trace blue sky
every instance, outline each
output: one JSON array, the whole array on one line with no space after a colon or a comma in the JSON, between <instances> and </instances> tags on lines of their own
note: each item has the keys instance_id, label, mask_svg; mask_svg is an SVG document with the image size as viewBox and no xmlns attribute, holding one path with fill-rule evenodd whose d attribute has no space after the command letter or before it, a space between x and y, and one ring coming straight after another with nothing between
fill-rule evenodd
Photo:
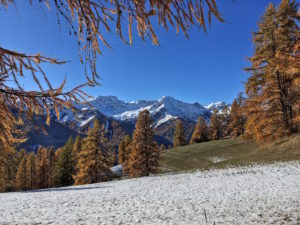
<instances>
[{"instance_id":1,"label":"blue sky","mask_svg":"<svg viewBox=\"0 0 300 225\"><path fill-rule=\"evenodd\" d=\"M269 2L279 4L281 0L218 0L220 11L227 23L214 22L206 34L194 26L189 33L190 38L186 39L182 33L176 34L173 29L168 32L158 29L161 46L153 46L151 41L143 42L135 34L133 46L127 46L115 35L107 35L112 50L102 45L103 55L98 58L98 71L102 78L100 87L86 89L88 93L93 96L102 95L114 95L125 101L129 101L137 99L157 99L165 95L172 96L178 99L193 103L197 101L203 104L218 101L231 102L238 93L243 90L243 83L248 76L242 69L248 65L247 57L251 56L253 49L251 32L256 30L258 22ZM38 52L48 56L70 61L67 65L59 66L46 66L45 69L52 83L57 85L67 76L67 89L84 82L84 69L79 61L76 40L64 32L60 32L54 10L48 12L46 8L41 9L40 5L29 5L23 1L18 1L17 7L11 7L7 10L0 9L0 42L2 47L34 54ZM24 86L27 90L36 88L31 79L25 79Z\"/></svg>"}]
</instances>

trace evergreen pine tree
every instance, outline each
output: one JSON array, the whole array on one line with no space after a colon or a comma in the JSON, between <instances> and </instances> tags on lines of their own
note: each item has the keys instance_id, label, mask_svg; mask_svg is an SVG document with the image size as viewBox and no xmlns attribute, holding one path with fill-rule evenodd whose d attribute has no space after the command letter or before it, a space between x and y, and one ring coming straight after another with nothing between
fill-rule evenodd
<instances>
[{"instance_id":1,"label":"evergreen pine tree","mask_svg":"<svg viewBox=\"0 0 300 225\"><path fill-rule=\"evenodd\" d=\"M182 146L186 144L185 138L184 135L184 129L182 121L179 118L176 122L175 132L174 133L174 137L173 146L176 147Z\"/></svg>"},{"instance_id":2,"label":"evergreen pine tree","mask_svg":"<svg viewBox=\"0 0 300 225\"><path fill-rule=\"evenodd\" d=\"M55 177L55 181L56 185L61 186L72 185L74 181L73 179L74 169L74 161L72 156L73 146L73 139L71 136L65 145L62 149L61 152L58 157L55 167L54 175Z\"/></svg>"},{"instance_id":3,"label":"evergreen pine tree","mask_svg":"<svg viewBox=\"0 0 300 225\"><path fill-rule=\"evenodd\" d=\"M30 190L36 189L37 187L37 172L36 157L34 153L33 152L28 155L26 165L26 188Z\"/></svg>"},{"instance_id":4,"label":"evergreen pine tree","mask_svg":"<svg viewBox=\"0 0 300 225\"><path fill-rule=\"evenodd\" d=\"M219 140L221 137L221 128L222 130L221 124L220 117L217 110L214 110L212 115L210 119L210 127L209 125L210 139L213 140Z\"/></svg>"},{"instance_id":5,"label":"evergreen pine tree","mask_svg":"<svg viewBox=\"0 0 300 225\"><path fill-rule=\"evenodd\" d=\"M82 149L79 154L77 169L78 172L75 177L75 184L83 184L94 183L111 180L111 171L109 165L109 158L106 150L103 144L105 140L104 135L105 135L104 126L101 127L99 121L95 120L93 128L89 128L88 132L83 144Z\"/></svg>"},{"instance_id":6,"label":"evergreen pine tree","mask_svg":"<svg viewBox=\"0 0 300 225\"><path fill-rule=\"evenodd\" d=\"M203 117L201 116L200 115L195 126L194 131L191 138L190 143L190 144L199 143L203 142L208 141L208 137L209 133L207 124Z\"/></svg>"},{"instance_id":7,"label":"evergreen pine tree","mask_svg":"<svg viewBox=\"0 0 300 225\"><path fill-rule=\"evenodd\" d=\"M18 190L26 190L27 188L27 156L25 153L22 158L20 164L19 164L16 176L16 185Z\"/></svg>"},{"instance_id":8,"label":"evergreen pine tree","mask_svg":"<svg viewBox=\"0 0 300 225\"><path fill-rule=\"evenodd\" d=\"M149 176L149 174L157 172L158 167L158 163L160 155L159 149L157 145L153 139L154 134L153 130L151 126L152 125L152 121L149 110L144 110L139 113L138 119L136 124L136 128L133 135L132 141L130 145L131 151L129 159L129 171L131 177L144 176Z\"/></svg>"}]
</instances>

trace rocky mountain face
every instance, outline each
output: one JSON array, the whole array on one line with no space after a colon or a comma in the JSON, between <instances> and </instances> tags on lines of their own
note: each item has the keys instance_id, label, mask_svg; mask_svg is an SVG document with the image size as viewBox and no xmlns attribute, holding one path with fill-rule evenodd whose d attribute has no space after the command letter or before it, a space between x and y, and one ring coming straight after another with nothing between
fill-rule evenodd
<instances>
[{"instance_id":1,"label":"rocky mountain face","mask_svg":"<svg viewBox=\"0 0 300 225\"><path fill-rule=\"evenodd\" d=\"M69 109L62 110L59 119L55 118L54 111L50 127L46 126L44 117L39 117L35 118L35 122L29 122L25 123L29 126L28 137L28 141L20 146L31 150L37 148L38 145L58 147L63 145L70 136L74 137L78 134L84 136L88 128L97 118L105 127L110 145L116 147L126 134L132 134L134 130L136 120L140 111L145 109L149 110L153 119L153 125L156 135L155 139L159 144L163 144L167 147L172 144L175 127L176 119L182 119L184 126L187 140L189 140L194 128L195 123L200 115L204 116L208 121L213 110L216 109L220 111L227 105L223 102L214 103L204 106L199 103L188 103L172 98L174 97L165 96L158 100L150 101L144 100L140 100L129 102L125 102L114 96L99 96L90 100L88 105L75 105L76 111L76 115Z\"/></svg>"}]
</instances>

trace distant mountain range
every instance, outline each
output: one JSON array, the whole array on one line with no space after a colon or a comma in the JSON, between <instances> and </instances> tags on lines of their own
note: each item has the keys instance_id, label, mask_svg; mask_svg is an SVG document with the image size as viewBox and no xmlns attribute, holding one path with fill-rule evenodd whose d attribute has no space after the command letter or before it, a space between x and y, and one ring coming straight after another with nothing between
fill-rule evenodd
<instances>
[{"instance_id":1,"label":"distant mountain range","mask_svg":"<svg viewBox=\"0 0 300 225\"><path fill-rule=\"evenodd\" d=\"M90 125L97 119L104 124L108 133L110 144L116 147L126 133L132 134L136 120L140 111L147 109L151 113L153 120L153 125L156 135L156 141L160 144L167 146L171 145L172 143L176 120L179 118L183 121L186 132L186 138L189 139L192 133L195 123L200 115L204 116L209 121L212 111L216 109L220 111L226 106L225 102L212 103L208 105L202 105L197 102L193 104L174 99L173 97L165 96L158 100L149 101L147 100L140 100L129 102L123 101L114 96L99 96L90 100L88 105L74 105L77 111L76 115L69 109L62 110L59 120L56 118L54 111L51 122L54 123L48 128L40 117L37 119L39 125L32 126L36 129L29 129L28 141L22 144L21 147L32 149L40 145L58 147L64 144L64 143L69 136L74 136L78 134L84 135ZM32 124L29 121L27 125ZM44 134L47 129L47 135Z\"/></svg>"}]
</instances>

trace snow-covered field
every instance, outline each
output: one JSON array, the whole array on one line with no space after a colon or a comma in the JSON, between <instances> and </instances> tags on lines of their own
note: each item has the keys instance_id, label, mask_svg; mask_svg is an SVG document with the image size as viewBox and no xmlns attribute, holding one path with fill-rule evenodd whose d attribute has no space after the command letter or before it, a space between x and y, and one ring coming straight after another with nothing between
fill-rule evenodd
<instances>
[{"instance_id":1,"label":"snow-covered field","mask_svg":"<svg viewBox=\"0 0 300 225\"><path fill-rule=\"evenodd\" d=\"M128 224L212 224L260 224L300 224L300 162L291 162L230 169L159 176L119 181L90 185L44 190L34 192L12 193L0 194L0 224Z\"/></svg>"}]
</instances>

